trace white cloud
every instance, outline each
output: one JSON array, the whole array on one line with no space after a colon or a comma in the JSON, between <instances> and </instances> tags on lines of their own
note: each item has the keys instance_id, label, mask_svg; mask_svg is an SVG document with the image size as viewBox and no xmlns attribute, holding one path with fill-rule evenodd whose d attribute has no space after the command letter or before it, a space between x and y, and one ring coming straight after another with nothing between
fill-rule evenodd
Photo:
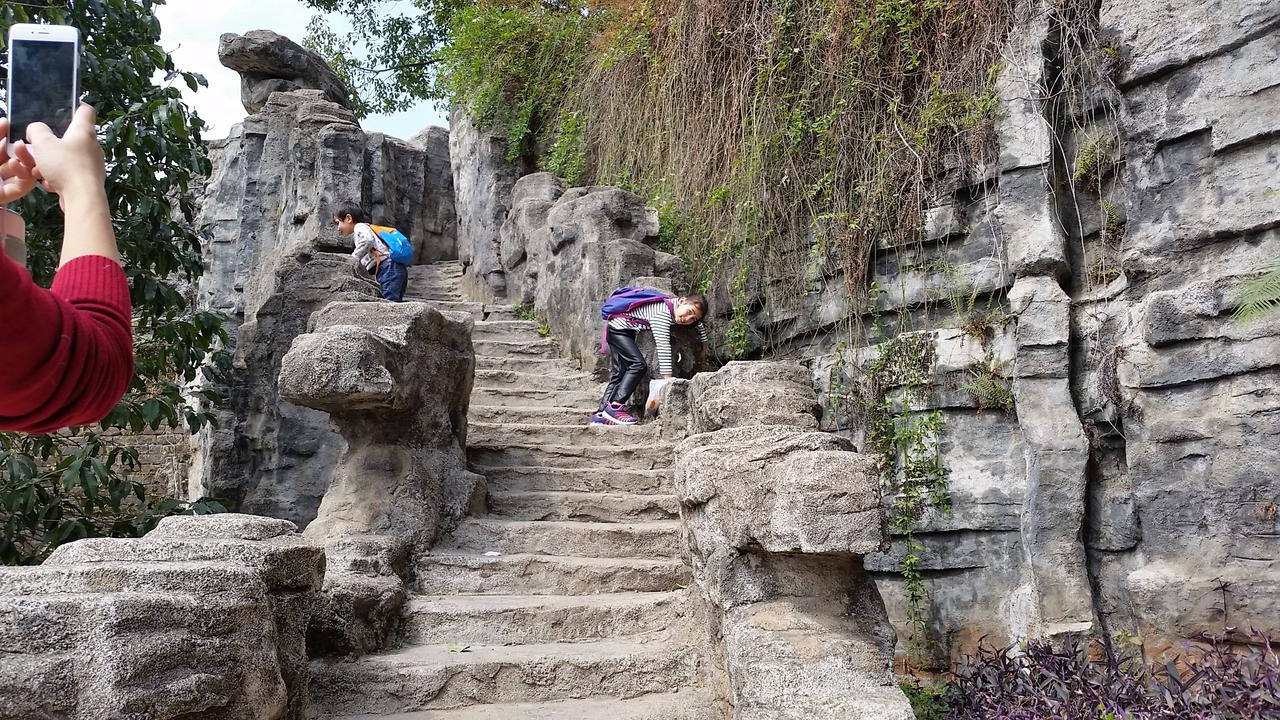
<instances>
[{"instance_id":1,"label":"white cloud","mask_svg":"<svg viewBox=\"0 0 1280 720\"><path fill-rule=\"evenodd\" d=\"M301 43L306 27L314 12L298 0L167 0L167 4L157 7L155 13L162 26L162 45L173 54L176 66L183 70L198 72L206 77L210 86L193 93L179 80L186 100L210 126L205 135L210 138L222 137L246 115L240 100L240 82L238 74L224 67L217 60L218 37L227 32L243 33L255 29L269 29ZM371 116L361 123L367 131L382 132L406 139L428 125L447 125L447 118L429 104L425 103L390 116Z\"/></svg>"}]
</instances>

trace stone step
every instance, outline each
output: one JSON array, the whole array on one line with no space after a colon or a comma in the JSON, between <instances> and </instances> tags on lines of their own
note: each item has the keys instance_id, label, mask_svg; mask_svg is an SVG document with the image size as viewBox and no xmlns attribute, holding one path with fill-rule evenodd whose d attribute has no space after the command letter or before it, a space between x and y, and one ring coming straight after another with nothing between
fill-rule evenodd
<instances>
[{"instance_id":1,"label":"stone step","mask_svg":"<svg viewBox=\"0 0 1280 720\"><path fill-rule=\"evenodd\" d=\"M622 637L655 636L679 629L692 614L688 591L564 596L491 595L412 596L401 617L401 640L406 645L444 644L449 645L506 645L580 641Z\"/></svg>"},{"instance_id":2,"label":"stone step","mask_svg":"<svg viewBox=\"0 0 1280 720\"><path fill-rule=\"evenodd\" d=\"M354 715L330 716L322 720L705 720L713 716L711 700L688 690L682 692L646 695L624 700L614 698L558 701L543 703L524 703L481 705L464 708L383 715Z\"/></svg>"},{"instance_id":3,"label":"stone step","mask_svg":"<svg viewBox=\"0 0 1280 720\"><path fill-rule=\"evenodd\" d=\"M617 435L616 444L611 443L606 445L526 444L498 440L491 442L481 438L468 438L468 458L471 463L481 466L536 466L566 468L592 468L602 472L617 470L648 470L670 468L674 449L670 443L622 444L630 430L641 428L613 427L603 429L611 435Z\"/></svg>"},{"instance_id":4,"label":"stone step","mask_svg":"<svg viewBox=\"0 0 1280 720\"><path fill-rule=\"evenodd\" d=\"M505 305L487 305L485 311L485 319L494 321L513 320L517 319L517 311L515 306Z\"/></svg>"},{"instance_id":5,"label":"stone step","mask_svg":"<svg viewBox=\"0 0 1280 720\"><path fill-rule=\"evenodd\" d=\"M612 446L618 443L634 444L659 442L661 426L657 423L645 423L628 426L608 425L588 423L580 414L578 423L560 424L521 423L512 418L505 422L490 423L477 421L468 423L468 445L496 446L501 443L528 445L581 445Z\"/></svg>"},{"instance_id":6,"label":"stone step","mask_svg":"<svg viewBox=\"0 0 1280 720\"><path fill-rule=\"evenodd\" d=\"M498 406L536 406L559 407L578 407L582 409L584 420L599 407L602 391L576 390L551 390L520 388L503 388L477 387L472 390L471 402L475 404Z\"/></svg>"},{"instance_id":7,"label":"stone step","mask_svg":"<svg viewBox=\"0 0 1280 720\"><path fill-rule=\"evenodd\" d=\"M448 535L435 545L441 552L476 553L495 551L507 555L513 554L564 555L602 558L629 558L680 557L681 522L669 520L633 523L605 523L570 521L538 521L486 517L465 519Z\"/></svg>"},{"instance_id":8,"label":"stone step","mask_svg":"<svg viewBox=\"0 0 1280 720\"><path fill-rule=\"evenodd\" d=\"M659 494L668 495L674 492L671 469L617 470L602 472L594 468L561 468L541 466L481 465L472 463L472 470L485 476L489 492L551 492L618 493L649 495Z\"/></svg>"},{"instance_id":9,"label":"stone step","mask_svg":"<svg viewBox=\"0 0 1280 720\"><path fill-rule=\"evenodd\" d=\"M418 265L413 265L408 268L408 273L411 278L424 277L459 278L463 277L463 270L461 265L450 265L435 263L434 264Z\"/></svg>"},{"instance_id":10,"label":"stone step","mask_svg":"<svg viewBox=\"0 0 1280 720\"><path fill-rule=\"evenodd\" d=\"M607 640L587 643L559 643L540 645L470 647L466 652L450 652L445 646L422 646L354 659L324 659L311 662L310 694L313 712L333 714L359 712L381 714L510 702L541 702L597 695L632 697L693 685L698 679L700 658L684 646Z\"/></svg>"},{"instance_id":11,"label":"stone step","mask_svg":"<svg viewBox=\"0 0 1280 720\"><path fill-rule=\"evenodd\" d=\"M431 595L480 594L582 595L621 592L666 592L687 587L691 578L689 568L680 560L657 558L595 558L536 555L502 555L494 557L459 553L433 553L417 557L415 591Z\"/></svg>"},{"instance_id":12,"label":"stone step","mask_svg":"<svg viewBox=\"0 0 1280 720\"><path fill-rule=\"evenodd\" d=\"M518 333L530 332L536 335L542 324L535 321L519 320L485 320L475 323L475 332L487 334Z\"/></svg>"},{"instance_id":13,"label":"stone step","mask_svg":"<svg viewBox=\"0 0 1280 720\"><path fill-rule=\"evenodd\" d=\"M556 521L602 522L606 523L667 520L679 519L679 505L674 495L644 495L624 493L580 492L520 492L491 490L488 495L488 509L491 515L509 519Z\"/></svg>"},{"instance_id":14,"label":"stone step","mask_svg":"<svg viewBox=\"0 0 1280 720\"><path fill-rule=\"evenodd\" d=\"M527 373L508 370L478 369L475 376L475 387L514 388L544 390L585 390L599 393L603 388L603 384L596 381L590 374L570 369L568 366L561 366L556 373Z\"/></svg>"},{"instance_id":15,"label":"stone step","mask_svg":"<svg viewBox=\"0 0 1280 720\"><path fill-rule=\"evenodd\" d=\"M411 295L406 295L405 302L422 302L434 306L437 310L442 311L459 312L469 314L478 319L482 317L483 307L481 303L454 301L434 301L421 299Z\"/></svg>"},{"instance_id":16,"label":"stone step","mask_svg":"<svg viewBox=\"0 0 1280 720\"><path fill-rule=\"evenodd\" d=\"M473 347L477 356L495 357L518 357L536 359L552 359L557 357L557 346L550 338L540 338L535 341L508 341L477 339L473 339Z\"/></svg>"},{"instance_id":17,"label":"stone step","mask_svg":"<svg viewBox=\"0 0 1280 720\"><path fill-rule=\"evenodd\" d=\"M594 408L587 409L567 407L479 405L471 404L468 413L468 422L488 422L542 423L559 425L570 424L584 424L589 422L591 413Z\"/></svg>"},{"instance_id":18,"label":"stone step","mask_svg":"<svg viewBox=\"0 0 1280 720\"><path fill-rule=\"evenodd\" d=\"M492 357L477 357L477 369L508 371L551 376L583 372L573 361L561 359L522 358Z\"/></svg>"},{"instance_id":19,"label":"stone step","mask_svg":"<svg viewBox=\"0 0 1280 720\"><path fill-rule=\"evenodd\" d=\"M536 330L502 330L480 331L473 332L472 338L473 343L484 342L492 342L516 344L525 344L538 343L546 339L541 335Z\"/></svg>"},{"instance_id":20,"label":"stone step","mask_svg":"<svg viewBox=\"0 0 1280 720\"><path fill-rule=\"evenodd\" d=\"M458 302L458 297L456 293L414 288L414 300L422 302L435 303L451 303Z\"/></svg>"}]
</instances>

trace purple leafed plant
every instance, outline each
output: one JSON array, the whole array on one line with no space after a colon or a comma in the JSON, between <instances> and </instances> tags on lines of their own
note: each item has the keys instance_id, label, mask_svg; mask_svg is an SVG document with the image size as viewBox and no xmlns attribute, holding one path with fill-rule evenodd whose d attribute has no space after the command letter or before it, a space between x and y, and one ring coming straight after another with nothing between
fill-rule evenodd
<instances>
[{"instance_id":1,"label":"purple leafed plant","mask_svg":"<svg viewBox=\"0 0 1280 720\"><path fill-rule=\"evenodd\" d=\"M1192 645L1181 661L1149 665L1118 650L1110 640L1099 641L1100 657L1090 660L1088 645L1069 637L1057 648L1045 641L1030 641L1023 647L983 648L956 668L954 680L943 699L950 720L1280 720L1280 659L1270 639L1258 632L1245 636L1229 628L1222 635L1206 637L1201 644Z\"/></svg>"}]
</instances>

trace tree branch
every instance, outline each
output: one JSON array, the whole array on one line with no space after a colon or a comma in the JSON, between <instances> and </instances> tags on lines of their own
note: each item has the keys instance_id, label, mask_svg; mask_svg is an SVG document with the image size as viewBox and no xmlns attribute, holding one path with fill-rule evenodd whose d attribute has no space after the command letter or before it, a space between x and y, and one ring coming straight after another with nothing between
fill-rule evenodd
<instances>
[{"instance_id":1,"label":"tree branch","mask_svg":"<svg viewBox=\"0 0 1280 720\"><path fill-rule=\"evenodd\" d=\"M417 69L422 69L437 64L441 62L440 58L433 58L428 60L417 62L379 68L370 68L352 64L349 65L352 69L371 74L380 74L404 70Z\"/></svg>"}]
</instances>

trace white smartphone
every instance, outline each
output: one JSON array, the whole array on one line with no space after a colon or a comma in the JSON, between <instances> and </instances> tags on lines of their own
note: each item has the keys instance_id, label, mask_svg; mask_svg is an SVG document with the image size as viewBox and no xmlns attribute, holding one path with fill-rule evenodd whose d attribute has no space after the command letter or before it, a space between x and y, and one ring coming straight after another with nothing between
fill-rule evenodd
<instances>
[{"instance_id":1,"label":"white smartphone","mask_svg":"<svg viewBox=\"0 0 1280 720\"><path fill-rule=\"evenodd\" d=\"M78 104L79 84L80 35L78 29L71 26L32 24L15 24L10 27L8 49L7 109L10 120L10 152L14 141L25 140L28 125L37 122L46 123L60 138L67 130Z\"/></svg>"}]
</instances>

